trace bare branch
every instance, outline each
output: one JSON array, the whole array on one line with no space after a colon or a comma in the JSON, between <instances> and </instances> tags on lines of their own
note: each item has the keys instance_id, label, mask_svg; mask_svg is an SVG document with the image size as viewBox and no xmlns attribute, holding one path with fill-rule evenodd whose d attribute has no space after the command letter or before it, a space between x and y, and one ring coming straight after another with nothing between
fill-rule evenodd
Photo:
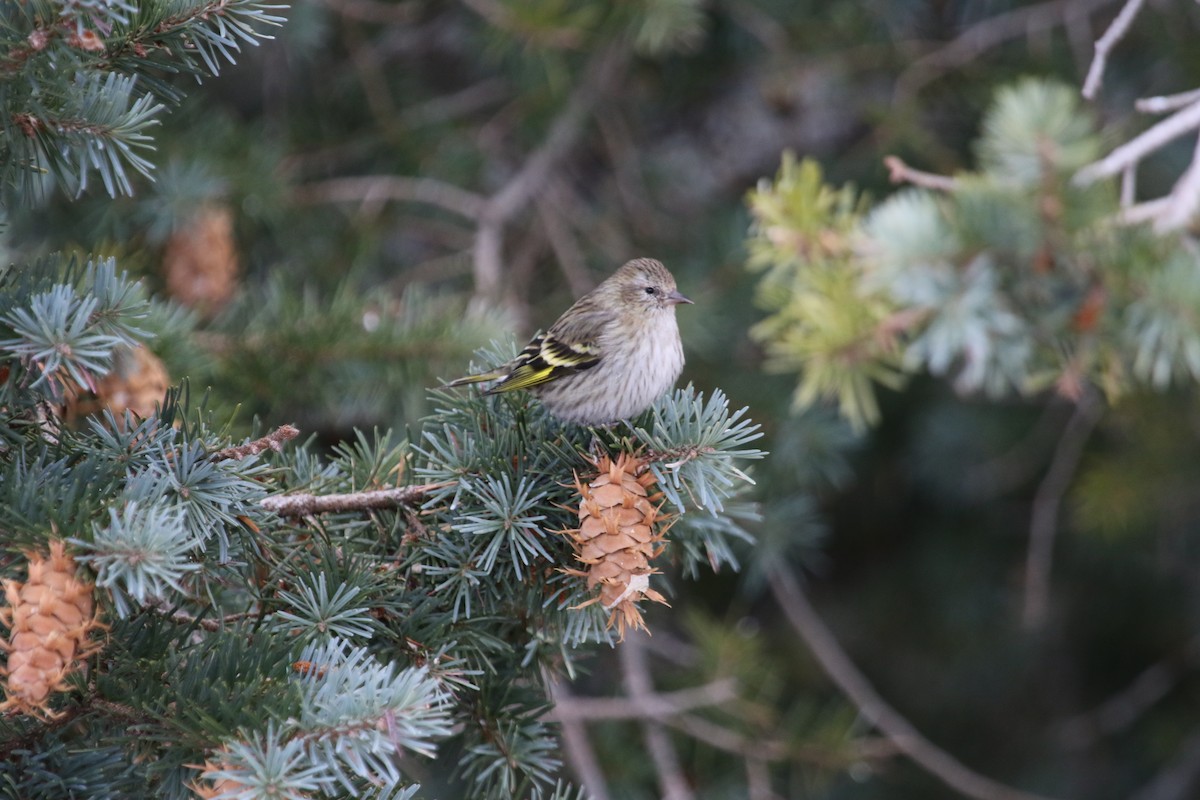
<instances>
[{"instance_id":1,"label":"bare branch","mask_svg":"<svg viewBox=\"0 0 1200 800\"><path fill-rule=\"evenodd\" d=\"M170 606L166 602L154 604L153 608L173 623L183 625L195 625L209 632L217 632L221 630L227 625L257 615L257 612L244 612L228 615L219 619L193 616L182 610L172 611Z\"/></svg>"},{"instance_id":2,"label":"bare branch","mask_svg":"<svg viewBox=\"0 0 1200 800\"><path fill-rule=\"evenodd\" d=\"M1175 184L1166 199L1168 201L1154 219L1155 229L1161 233L1179 229L1189 225L1200 208L1200 138L1198 136L1191 163Z\"/></svg>"},{"instance_id":3,"label":"bare branch","mask_svg":"<svg viewBox=\"0 0 1200 800\"><path fill-rule=\"evenodd\" d=\"M910 183L919 187L941 191L954 191L957 187L957 181L952 177L921 171L910 167L898 156L888 155L882 161L889 171L889 180L893 183Z\"/></svg>"},{"instance_id":4,"label":"bare branch","mask_svg":"<svg viewBox=\"0 0 1200 800\"><path fill-rule=\"evenodd\" d=\"M1200 88L1172 95L1158 96L1138 99L1135 103L1136 110L1145 113L1164 113L1188 106L1200 100Z\"/></svg>"},{"instance_id":5,"label":"bare branch","mask_svg":"<svg viewBox=\"0 0 1200 800\"><path fill-rule=\"evenodd\" d=\"M1089 100L1093 99L1098 91L1103 79L1108 57L1112 49L1125 35L1144 4L1144 0L1126 0L1125 4L1103 35L1095 44L1095 53L1087 74L1082 90L1083 97Z\"/></svg>"},{"instance_id":6,"label":"bare branch","mask_svg":"<svg viewBox=\"0 0 1200 800\"><path fill-rule=\"evenodd\" d=\"M1177 138L1200 127L1200 101L1186 107L1156 124L1133 139L1117 148L1104 158L1080 169L1074 178L1076 184L1087 185L1100 179L1118 174L1131 165L1138 163L1146 156Z\"/></svg>"},{"instance_id":7,"label":"bare branch","mask_svg":"<svg viewBox=\"0 0 1200 800\"><path fill-rule=\"evenodd\" d=\"M1065 422L1067 407L1061 403L1047 403L1035 423L1023 436L1006 451L986 461L968 466L962 476L962 485L969 496L980 499L998 497L1017 488L1031 480L1044 466L1053 442L1055 432L1059 431Z\"/></svg>"},{"instance_id":8,"label":"bare branch","mask_svg":"<svg viewBox=\"0 0 1200 800\"><path fill-rule=\"evenodd\" d=\"M581 43L578 31L568 27L545 29L536 29L524 24L502 3L492 0L461 0L462 3L497 28L504 30L528 41L534 41L545 46L561 49L574 49Z\"/></svg>"},{"instance_id":9,"label":"bare branch","mask_svg":"<svg viewBox=\"0 0 1200 800\"><path fill-rule=\"evenodd\" d=\"M375 0L322 0L323 4L341 16L359 21L391 25L403 24L415 20L420 10L419 3L400 4Z\"/></svg>"},{"instance_id":10,"label":"bare branch","mask_svg":"<svg viewBox=\"0 0 1200 800\"><path fill-rule=\"evenodd\" d=\"M229 459L240 460L250 456L257 455L269 449L278 452L282 452L284 443L298 436L300 432L299 429L289 424L280 427L260 438L242 445L228 447L213 453L210 457L214 462Z\"/></svg>"},{"instance_id":11,"label":"bare branch","mask_svg":"<svg viewBox=\"0 0 1200 800\"><path fill-rule=\"evenodd\" d=\"M312 514L379 509L392 509L408 506L431 491L449 486L449 482L443 482L341 494L319 495L301 493L268 497L259 502L263 507L284 517L300 517Z\"/></svg>"},{"instance_id":12,"label":"bare branch","mask_svg":"<svg viewBox=\"0 0 1200 800\"><path fill-rule=\"evenodd\" d=\"M1058 513L1061 502L1075 474L1086 443L1103 413L1103 406L1093 391L1085 391L1081 396L1059 439L1046 474L1038 487L1033 502L1030 526L1030 542L1027 554L1025 577L1023 622L1027 627L1036 628L1044 623L1049 605L1050 581L1053 557L1053 549L1058 527Z\"/></svg>"},{"instance_id":13,"label":"bare branch","mask_svg":"<svg viewBox=\"0 0 1200 800\"><path fill-rule=\"evenodd\" d=\"M1175 759L1152 780L1132 796L1130 800L1193 800L1196 796L1197 788L1200 783L1200 731L1195 731L1183 742Z\"/></svg>"},{"instance_id":14,"label":"bare branch","mask_svg":"<svg viewBox=\"0 0 1200 800\"><path fill-rule=\"evenodd\" d=\"M558 721L561 727L563 742L568 761L571 765L577 778L593 800L609 800L609 793L603 771L593 749L582 719L573 719L563 716L557 716L562 709L578 702L564 682L546 680L555 708L547 717Z\"/></svg>"},{"instance_id":15,"label":"bare branch","mask_svg":"<svg viewBox=\"0 0 1200 800\"><path fill-rule=\"evenodd\" d=\"M576 198L568 198L569 193L560 181L553 181L546 193L535 200L536 209L558 266L574 296L581 296L595 286L587 270L584 256L567 220L569 214L577 213L578 205L572 201Z\"/></svg>"},{"instance_id":16,"label":"bare branch","mask_svg":"<svg viewBox=\"0 0 1200 800\"><path fill-rule=\"evenodd\" d=\"M295 195L296 202L309 204L347 202L367 204L385 201L415 202L429 204L471 219L476 219L482 214L486 201L482 196L432 178L414 178L386 175L335 178L296 186Z\"/></svg>"},{"instance_id":17,"label":"bare branch","mask_svg":"<svg viewBox=\"0 0 1200 800\"><path fill-rule=\"evenodd\" d=\"M693 709L721 704L737 699L738 695L736 681L731 678L724 678L696 687L669 692L645 694L638 698L630 697L601 698L572 696L564 702L558 703L555 709L548 714L546 718L560 722L573 720L592 721L621 720L658 720L682 714Z\"/></svg>"},{"instance_id":18,"label":"bare branch","mask_svg":"<svg viewBox=\"0 0 1200 800\"><path fill-rule=\"evenodd\" d=\"M1089 711L1070 718L1058 725L1058 736L1066 747L1078 751L1092 746L1100 736L1116 733L1130 726L1161 700L1177 685L1187 670L1200 664L1200 635L1190 641L1181 657L1177 656L1160 661L1144 669L1128 685Z\"/></svg>"},{"instance_id":19,"label":"bare branch","mask_svg":"<svg viewBox=\"0 0 1200 800\"><path fill-rule=\"evenodd\" d=\"M678 756L667 732L660 724L650 720L644 720L641 725L646 747L654 763L663 800L690 800L693 795L683 774ZM626 638L618 649L625 688L630 700L636 703L646 702L654 693L644 643L644 634L636 633Z\"/></svg>"},{"instance_id":20,"label":"bare branch","mask_svg":"<svg viewBox=\"0 0 1200 800\"><path fill-rule=\"evenodd\" d=\"M987 51L1011 40L1049 30L1059 25L1090 14L1115 0L1052 0L1040 4L1023 7L987 18L969 27L949 43L917 59L897 78L894 95L896 101L910 98L935 77L944 72L971 62Z\"/></svg>"},{"instance_id":21,"label":"bare branch","mask_svg":"<svg viewBox=\"0 0 1200 800\"><path fill-rule=\"evenodd\" d=\"M557 165L575 146L583 133L586 120L601 98L611 91L629 59L629 51L625 47L612 46L598 53L541 144L525 161L520 170L498 191L488 199L478 215L479 223L474 254L476 299L492 303L499 299L502 282L504 228L510 220L527 207L536 194L541 191Z\"/></svg>"},{"instance_id":22,"label":"bare branch","mask_svg":"<svg viewBox=\"0 0 1200 800\"><path fill-rule=\"evenodd\" d=\"M1041 796L1019 790L978 774L924 737L911 723L884 700L848 657L807 599L797 581L780 567L774 566L766 573L774 596L791 624L806 644L828 676L858 708L861 715L891 741L897 749L948 786L973 800L1047 800Z\"/></svg>"}]
</instances>

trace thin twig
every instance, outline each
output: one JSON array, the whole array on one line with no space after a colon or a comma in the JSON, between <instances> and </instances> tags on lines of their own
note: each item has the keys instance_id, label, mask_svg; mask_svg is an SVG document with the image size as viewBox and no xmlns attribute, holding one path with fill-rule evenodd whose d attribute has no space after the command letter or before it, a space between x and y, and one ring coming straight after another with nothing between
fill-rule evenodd
<instances>
[{"instance_id":1,"label":"thin twig","mask_svg":"<svg viewBox=\"0 0 1200 800\"><path fill-rule=\"evenodd\" d=\"M575 146L584 131L586 120L602 97L610 92L628 61L629 53L626 48L614 46L598 53L541 144L525 161L519 171L498 191L487 200L478 214L479 223L474 250L474 268L477 300L492 304L499 300L502 287L504 228L510 220L523 210L543 187L557 165Z\"/></svg>"},{"instance_id":2,"label":"thin twig","mask_svg":"<svg viewBox=\"0 0 1200 800\"><path fill-rule=\"evenodd\" d=\"M1014 39L1051 29L1076 17L1084 17L1115 0L1052 0L1044 3L1023 7L989 17L967 28L949 43L917 59L898 76L895 86L894 102L909 99L938 74L971 62L987 51Z\"/></svg>"},{"instance_id":3,"label":"thin twig","mask_svg":"<svg viewBox=\"0 0 1200 800\"><path fill-rule=\"evenodd\" d=\"M404 108L400 113L399 120L407 130L420 126L445 123L463 115L471 113L500 102L509 94L508 84L500 78L491 77L457 91Z\"/></svg>"},{"instance_id":4,"label":"thin twig","mask_svg":"<svg viewBox=\"0 0 1200 800\"><path fill-rule=\"evenodd\" d=\"M961 484L968 495L980 499L1000 496L1017 488L1029 481L1044 466L1046 457L1052 445L1053 435L1064 423L1066 408L1063 403L1047 403L1036 421L1020 440L1003 453L981 463L968 466L962 475Z\"/></svg>"},{"instance_id":5,"label":"thin twig","mask_svg":"<svg viewBox=\"0 0 1200 800\"><path fill-rule=\"evenodd\" d=\"M1191 163L1175 184L1167 197L1167 203L1153 221L1155 229L1160 232L1167 232L1188 226L1200 208L1200 138L1198 136Z\"/></svg>"},{"instance_id":6,"label":"thin twig","mask_svg":"<svg viewBox=\"0 0 1200 800\"><path fill-rule=\"evenodd\" d=\"M194 625L210 632L217 632L221 630L227 625L250 617L257 616L259 612L241 612L228 615L218 619L206 617L197 617L182 610L172 611L170 606L166 602L156 604L152 607L172 623L189 626Z\"/></svg>"},{"instance_id":7,"label":"thin twig","mask_svg":"<svg viewBox=\"0 0 1200 800\"><path fill-rule=\"evenodd\" d=\"M271 496L259 501L263 507L284 517L300 517L312 514L379 509L390 509L408 506L429 492L452 485L448 482L435 483L340 494L318 495L303 493Z\"/></svg>"},{"instance_id":8,"label":"thin twig","mask_svg":"<svg viewBox=\"0 0 1200 800\"><path fill-rule=\"evenodd\" d=\"M897 749L948 786L973 800L1047 800L1041 796L1019 790L978 774L924 737L911 723L884 700L841 648L834 636L811 605L794 577L776 565L766 572L773 594L792 626L805 642L824 671L858 709L861 715L891 741Z\"/></svg>"},{"instance_id":9,"label":"thin twig","mask_svg":"<svg viewBox=\"0 0 1200 800\"><path fill-rule=\"evenodd\" d=\"M572 718L568 715L558 716L562 709L575 705L580 700L572 695L565 684L551 680L547 682L555 708L548 717L559 722L567 758L577 778L593 800L610 800L605 776L593 749L582 718Z\"/></svg>"},{"instance_id":10,"label":"thin twig","mask_svg":"<svg viewBox=\"0 0 1200 800\"><path fill-rule=\"evenodd\" d=\"M899 156L889 155L882 160L889 171L889 180L893 183L909 183L924 188L948 192L953 191L957 188L957 181L952 177L926 172L909 167Z\"/></svg>"},{"instance_id":11,"label":"thin twig","mask_svg":"<svg viewBox=\"0 0 1200 800\"><path fill-rule=\"evenodd\" d=\"M1197 788L1200 783L1200 730L1193 732L1183 743L1173 761L1141 789L1132 795L1131 800L1193 800L1197 795Z\"/></svg>"},{"instance_id":12,"label":"thin twig","mask_svg":"<svg viewBox=\"0 0 1200 800\"><path fill-rule=\"evenodd\" d=\"M1170 95L1142 98L1135 101L1135 109L1143 113L1151 113L1156 114L1169 112L1192 104L1200 100L1200 89L1195 89Z\"/></svg>"},{"instance_id":13,"label":"thin twig","mask_svg":"<svg viewBox=\"0 0 1200 800\"><path fill-rule=\"evenodd\" d=\"M1082 750L1091 747L1101 735L1110 735L1121 731L1133 724L1177 686L1187 670L1200 665L1200 636L1196 636L1188 643L1181 657L1177 656L1157 662L1143 670L1126 686L1090 710L1070 718L1058 725L1058 737L1065 747L1075 750Z\"/></svg>"},{"instance_id":14,"label":"thin twig","mask_svg":"<svg viewBox=\"0 0 1200 800\"><path fill-rule=\"evenodd\" d=\"M683 772L678 756L667 732L660 724L652 720L644 720L641 725L646 747L655 766L662 800L690 800L693 796ZM627 638L618 649L625 688L631 700L636 703L643 702L654 695L642 634L635 633Z\"/></svg>"},{"instance_id":15,"label":"thin twig","mask_svg":"<svg viewBox=\"0 0 1200 800\"><path fill-rule=\"evenodd\" d=\"M300 433L299 429L289 424L285 424L260 438L242 445L228 447L213 453L210 457L214 462L228 459L241 460L247 457L257 455L269 449L278 452L282 452L284 443L297 437Z\"/></svg>"},{"instance_id":16,"label":"thin twig","mask_svg":"<svg viewBox=\"0 0 1200 800\"><path fill-rule=\"evenodd\" d=\"M470 219L480 217L486 202L482 196L435 179L384 175L335 178L303 184L295 188L294 198L300 204L353 202L363 204L384 201L417 202L435 206Z\"/></svg>"},{"instance_id":17,"label":"thin twig","mask_svg":"<svg viewBox=\"0 0 1200 800\"><path fill-rule=\"evenodd\" d=\"M363 22L378 23L388 25L397 25L410 22L417 18L420 11L420 5L416 3L399 4L391 2L379 2L375 0L322 0L323 4L341 16Z\"/></svg>"},{"instance_id":18,"label":"thin twig","mask_svg":"<svg viewBox=\"0 0 1200 800\"><path fill-rule=\"evenodd\" d=\"M537 197L535 207L558 266L574 296L582 296L595 286L586 267L586 260L578 243L567 222L569 214L576 213L577 204L568 200L568 193L559 181L554 181L544 195Z\"/></svg>"},{"instance_id":19,"label":"thin twig","mask_svg":"<svg viewBox=\"0 0 1200 800\"><path fill-rule=\"evenodd\" d=\"M1087 185L1103 178L1115 175L1177 138L1200 127L1200 102L1196 102L1167 117L1128 142L1116 148L1106 157L1082 168L1076 173L1074 180L1077 185Z\"/></svg>"},{"instance_id":20,"label":"thin twig","mask_svg":"<svg viewBox=\"0 0 1200 800\"><path fill-rule=\"evenodd\" d=\"M681 714L694 709L726 703L738 697L736 680L729 678L724 678L696 687L669 692L659 692L643 695L637 698L631 697L602 698L571 696L568 702L556 704L556 708L547 715L547 719L561 722L574 720L595 721L661 719Z\"/></svg>"},{"instance_id":21,"label":"thin twig","mask_svg":"<svg viewBox=\"0 0 1200 800\"><path fill-rule=\"evenodd\" d=\"M459 0L466 6L477 13L493 26L527 40L536 42L545 46L561 49L575 49L580 43L580 35L576 29L568 27L560 27L548 29L537 28L523 23L520 17L514 14L506 5L495 0Z\"/></svg>"},{"instance_id":22,"label":"thin twig","mask_svg":"<svg viewBox=\"0 0 1200 800\"><path fill-rule=\"evenodd\" d=\"M1095 53L1083 85L1082 92L1083 97L1089 100L1093 99L1101 85L1109 54L1113 48L1125 35L1144 4L1144 0L1126 0L1125 4L1102 36L1095 44Z\"/></svg>"},{"instance_id":23,"label":"thin twig","mask_svg":"<svg viewBox=\"0 0 1200 800\"><path fill-rule=\"evenodd\" d=\"M1092 391L1085 391L1080 398L1058 441L1049 467L1034 496L1030 524L1030 541L1027 554L1025 577L1023 622L1027 627L1036 628L1044 623L1048 609L1054 544L1057 532L1059 507L1076 471L1086 443L1103 413L1103 405Z\"/></svg>"}]
</instances>

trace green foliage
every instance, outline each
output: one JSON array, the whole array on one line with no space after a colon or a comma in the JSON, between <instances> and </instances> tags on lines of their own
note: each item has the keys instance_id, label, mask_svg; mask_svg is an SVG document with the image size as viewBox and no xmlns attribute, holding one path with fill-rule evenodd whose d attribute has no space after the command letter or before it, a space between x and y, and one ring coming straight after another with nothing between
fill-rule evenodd
<instances>
[{"instance_id":1,"label":"green foliage","mask_svg":"<svg viewBox=\"0 0 1200 800\"><path fill-rule=\"evenodd\" d=\"M98 762L80 775L129 771L137 750L141 776L166 797L178 797L195 775L186 765L208 761L219 776L272 796L339 795L411 786L397 755L437 757L440 742L462 736L461 778L476 797L562 796L556 733L546 721L542 672L573 668L575 646L610 642L602 608L578 608L589 596L581 579L563 573L575 560L564 531L575 519L574 477L587 471L592 447L652 450L665 488L681 515L671 552L689 575L701 564L733 563L731 542L749 537L740 524L753 513L738 496L750 482L742 464L764 454L746 446L762 434L717 391L707 398L690 387L665 398L632 427L593 431L556 422L531 397L435 392L438 407L416 448L383 434L338 446L327 460L305 448L267 460L223 450L230 440L178 391L164 401L159 417L93 420L71 431L52 417L36 425L36 410L58 397L64 373L83 386L101 378L115 348L134 344L151 305L110 261L82 268L53 262L8 276L4 427L11 441L0 457L1 522L14 552L44 547L51 535L67 538L101 592L103 615L115 621L95 685L55 700L61 714L87 714ZM351 492L399 486L415 477L431 483L421 508L333 514L304 522L279 519L259 504L266 495L282 491ZM32 796L43 790L35 770L15 785ZM19 575L20 558L8 560L8 575Z\"/></svg>"},{"instance_id":2,"label":"green foliage","mask_svg":"<svg viewBox=\"0 0 1200 800\"><path fill-rule=\"evenodd\" d=\"M865 292L851 266L854 256L852 236L861 220L863 204L849 187L835 191L823 185L819 167L812 161L798 162L788 153L773 184L764 181L747 199L755 216L749 263L752 269L766 271L759 284L759 303L772 313L752 330L752 335L766 345L769 369L786 372L804 370L793 401L797 407L808 407L820 400L836 400L841 411L856 427L878 420L879 413L872 383L898 388L904 383L890 337L879 334L894 316L893 304L883 292Z\"/></svg>"},{"instance_id":3,"label":"green foliage","mask_svg":"<svg viewBox=\"0 0 1200 800\"><path fill-rule=\"evenodd\" d=\"M796 402L804 408L821 399L837 399L842 412L856 427L879 421L874 384L898 389L907 374L923 371L951 379L958 392L999 397L1034 394L1052 386L1072 397L1091 381L1113 397L1142 382L1159 388L1200 375L1200 325L1195 312L1197 257L1187 238L1176 235L1154 240L1144 230L1117 227L1112 186L1078 187L1072 175L1098 155L1099 141L1072 88L1029 78L999 92L983 123L978 172L956 176L938 189L910 187L858 217L847 188L836 192L821 185L818 168L786 158L773 184L763 184L749 199L754 216L750 268L768 270L761 280L760 302L770 314L756 330L777 369L802 372Z\"/></svg>"},{"instance_id":4,"label":"green foliage","mask_svg":"<svg viewBox=\"0 0 1200 800\"><path fill-rule=\"evenodd\" d=\"M88 387L109 368L114 350L121 346L133 346L145 333L136 324L148 314L150 307L139 284L116 272L115 259L89 261L82 267L75 261L54 257L23 270L11 265L0 270L0 354L13 372L0 391L0 401L9 404L22 401L16 388L29 381L31 388L43 388L47 399L60 400L67 385Z\"/></svg>"},{"instance_id":5,"label":"green foliage","mask_svg":"<svg viewBox=\"0 0 1200 800\"><path fill-rule=\"evenodd\" d=\"M0 17L0 49L7 54L0 70L0 104L7 112L0 117L0 180L6 205L20 196L30 200L42 188L42 176L49 176L72 195L86 191L90 175L96 172L109 196L134 193L127 170L149 177L153 167L147 156L153 147L150 131L158 124L165 102L177 102L183 94L162 75L182 72L198 76L217 74L222 60L232 62L243 44L255 44L265 36L261 27L279 24L283 19L270 13L279 7L252 0L154 0L150 2L60 2L56 0L38 0L4 5Z\"/></svg>"}]
</instances>

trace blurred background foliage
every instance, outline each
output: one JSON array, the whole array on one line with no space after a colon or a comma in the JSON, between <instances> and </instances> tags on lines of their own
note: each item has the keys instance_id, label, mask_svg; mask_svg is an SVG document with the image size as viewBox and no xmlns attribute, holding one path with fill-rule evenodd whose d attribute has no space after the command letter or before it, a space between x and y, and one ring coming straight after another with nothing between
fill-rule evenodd
<instances>
[{"instance_id":1,"label":"blurred background foliage","mask_svg":"<svg viewBox=\"0 0 1200 800\"><path fill-rule=\"evenodd\" d=\"M983 775L1058 797L1171 799L1200 793L1200 557L1195 374L1126 382L1113 405L1084 418L1058 372L1036 385L1010 379L990 400L973 392L987 381L952 382L884 357L868 371L872 399L841 404L851 422L816 401L841 390L811 391L795 406L796 375L767 371L779 309L761 271L781 242L763 233L762 204L792 169L834 198L781 209L779 224L828 244L895 192L882 159L892 153L920 170L945 176L1016 168L979 141L998 91L1032 75L1078 91L1100 35L1121 5L1107 0L823 2L780 0L462 0L458 2L328 0L291 6L278 33L196 88L155 130L154 181L133 176L134 195L111 199L96 186L75 201L48 190L37 203L10 207L3 241L10 261L62 250L110 255L177 305L150 321L167 374L209 394L209 408L243 428L292 422L327 445L353 438L355 428L417 428L429 410L427 388L464 372L477 347L525 337L630 256L660 257L696 304L679 313L688 359L685 381L722 390L766 427L770 457L756 472L763 515L741 571L677 583L673 611L654 609L649 651L658 690L681 689L733 675L755 702L692 712L667 730L695 797L933 798L961 796L899 754L832 686L765 592L764 572L783 563L800 572L829 627L883 696L931 740ZM1142 12L1110 59L1098 99L1063 112L1069 135L1088 140L1062 167L1071 171L1147 126L1132 101L1200 84L1200 7L1159 1ZM612 798L661 797L661 777L633 721L603 721L586 728ZM1031 525L1055 490L1053 560L1043 614L1031 620L1026 610ZM1091 283L1075 274L1043 305L1014 305L1036 327L1031 346L1063 356L1061 308L1085 302ZM1139 170L1138 197L1165 195L1190 162L1191 146L1184 140L1164 148ZM952 218L977 230L957 245L978 252L1012 217L969 213L996 199L979 183ZM622 691L617 650L590 662L571 692L602 697ZM1067 198L1072 232L1114 211L1117 187ZM883 243L934 247L914 218L874 215ZM1200 320L1200 296L1184 277L1163 291ZM1143 270L1156 266L1154 245L1131 243L1123 252ZM944 373L958 362L929 350L920 366ZM1069 445L1079 451L1059 478L1056 454ZM1074 377L1108 392L1099 367ZM844 268L862 254L833 241Z\"/></svg>"}]
</instances>

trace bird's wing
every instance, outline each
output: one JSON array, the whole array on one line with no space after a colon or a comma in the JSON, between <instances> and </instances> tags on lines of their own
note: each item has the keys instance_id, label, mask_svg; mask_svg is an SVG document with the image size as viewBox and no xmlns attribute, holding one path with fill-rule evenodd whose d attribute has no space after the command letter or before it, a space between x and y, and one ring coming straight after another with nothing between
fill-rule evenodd
<instances>
[{"instance_id":1,"label":"bird's wing","mask_svg":"<svg viewBox=\"0 0 1200 800\"><path fill-rule=\"evenodd\" d=\"M592 341L567 341L554 335L553 327L549 332L535 336L526 347L514 360L514 368L496 385L487 389L489 394L536 387L563 376L592 368L601 362L600 348Z\"/></svg>"}]
</instances>

